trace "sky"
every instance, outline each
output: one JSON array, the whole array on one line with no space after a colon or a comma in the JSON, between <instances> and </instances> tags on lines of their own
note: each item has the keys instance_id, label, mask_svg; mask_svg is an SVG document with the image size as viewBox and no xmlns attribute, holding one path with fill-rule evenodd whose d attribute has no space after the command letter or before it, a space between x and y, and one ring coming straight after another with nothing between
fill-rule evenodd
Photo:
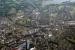
<instances>
[{"instance_id":1,"label":"sky","mask_svg":"<svg viewBox=\"0 0 75 50\"><path fill-rule=\"evenodd\" d=\"M70 1L68 0L55 0L52 2L59 3L67 1ZM75 2L75 0L70 0L71 2Z\"/></svg>"},{"instance_id":2,"label":"sky","mask_svg":"<svg viewBox=\"0 0 75 50\"><path fill-rule=\"evenodd\" d=\"M66 1L70 1L68 0L45 0L45 2L44 0L42 4L44 5L42 6L47 5L52 3L55 4L53 3L58 4ZM75 0L70 0L71 2L75 2Z\"/></svg>"}]
</instances>

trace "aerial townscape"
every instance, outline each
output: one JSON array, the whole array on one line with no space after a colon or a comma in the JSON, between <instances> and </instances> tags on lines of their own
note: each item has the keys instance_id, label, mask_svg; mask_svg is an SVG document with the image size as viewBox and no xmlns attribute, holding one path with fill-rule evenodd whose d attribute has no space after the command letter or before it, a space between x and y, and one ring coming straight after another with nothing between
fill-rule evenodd
<instances>
[{"instance_id":1,"label":"aerial townscape","mask_svg":"<svg viewBox=\"0 0 75 50\"><path fill-rule=\"evenodd\" d=\"M75 1L71 0L66 0L60 1L62 0L58 1L60 0L0 0L0 50L75 50Z\"/></svg>"}]
</instances>

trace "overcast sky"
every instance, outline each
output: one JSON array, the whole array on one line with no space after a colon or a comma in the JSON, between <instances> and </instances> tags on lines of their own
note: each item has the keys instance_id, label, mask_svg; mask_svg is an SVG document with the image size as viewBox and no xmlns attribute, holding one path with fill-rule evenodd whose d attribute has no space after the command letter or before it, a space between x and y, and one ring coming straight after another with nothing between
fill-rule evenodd
<instances>
[{"instance_id":1,"label":"overcast sky","mask_svg":"<svg viewBox=\"0 0 75 50\"><path fill-rule=\"evenodd\" d=\"M68 0L46 0L45 1L44 0L42 4L43 6L53 3L58 4L66 1L70 1ZM70 0L71 2L75 2L75 0Z\"/></svg>"},{"instance_id":2,"label":"overcast sky","mask_svg":"<svg viewBox=\"0 0 75 50\"><path fill-rule=\"evenodd\" d=\"M53 2L57 3L66 2L64 1L69 1L69 0L54 0ZM75 0L70 0L71 2L74 2Z\"/></svg>"},{"instance_id":3,"label":"overcast sky","mask_svg":"<svg viewBox=\"0 0 75 50\"><path fill-rule=\"evenodd\" d=\"M66 1L70 1L68 0L45 0L43 3L43 5L46 5L51 3L55 3L56 4L61 3ZM71 2L75 2L75 0L70 0Z\"/></svg>"}]
</instances>

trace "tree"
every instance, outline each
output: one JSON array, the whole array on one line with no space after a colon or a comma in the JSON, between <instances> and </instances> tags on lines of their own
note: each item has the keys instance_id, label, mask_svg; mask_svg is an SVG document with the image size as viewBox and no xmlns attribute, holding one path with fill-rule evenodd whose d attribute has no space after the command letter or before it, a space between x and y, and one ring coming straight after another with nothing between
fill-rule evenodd
<instances>
[{"instance_id":1,"label":"tree","mask_svg":"<svg viewBox=\"0 0 75 50\"><path fill-rule=\"evenodd\" d=\"M31 20L29 19L24 18L22 19L16 20L16 24L23 26L30 26L31 24Z\"/></svg>"}]
</instances>

